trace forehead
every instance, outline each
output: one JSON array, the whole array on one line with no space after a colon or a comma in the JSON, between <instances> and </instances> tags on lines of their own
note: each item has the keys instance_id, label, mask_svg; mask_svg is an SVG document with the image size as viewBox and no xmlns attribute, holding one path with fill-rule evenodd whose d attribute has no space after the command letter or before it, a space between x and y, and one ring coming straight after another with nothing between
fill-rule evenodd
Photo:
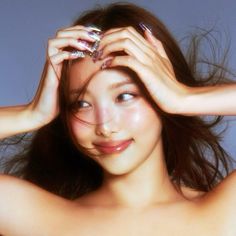
<instances>
[{"instance_id":1,"label":"forehead","mask_svg":"<svg viewBox=\"0 0 236 236\"><path fill-rule=\"evenodd\" d=\"M131 75L123 70L116 68L101 70L102 63L107 59L95 62L89 57L87 55L86 57L79 61L73 62L70 68L69 75L69 87L71 91L71 89L75 89L82 88L89 80L89 84L93 82L94 80L97 85L97 86L103 84L110 84L114 82L123 81L132 81Z\"/></svg>"}]
</instances>

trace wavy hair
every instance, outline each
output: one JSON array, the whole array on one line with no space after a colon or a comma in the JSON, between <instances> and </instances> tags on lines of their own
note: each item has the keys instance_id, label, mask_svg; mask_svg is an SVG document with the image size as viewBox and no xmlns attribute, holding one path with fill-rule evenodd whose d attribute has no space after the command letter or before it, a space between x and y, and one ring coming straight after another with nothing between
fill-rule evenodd
<instances>
[{"instance_id":1,"label":"wavy hair","mask_svg":"<svg viewBox=\"0 0 236 236\"><path fill-rule=\"evenodd\" d=\"M15 175L27 180L53 193L69 199L75 199L102 186L104 175L103 169L83 152L75 146L71 137L67 120L68 86L67 74L71 63L66 61L63 66L62 76L59 89L60 103L60 115L47 125L39 129L31 138L28 145L23 154L15 157L5 163L5 173ZM164 149L164 154L168 173L177 190L182 193L180 187L184 185L195 190L207 192L214 188L224 177L224 171L227 176L233 160L222 147L220 143L221 133L216 133L215 127L223 120L219 115L208 120L198 116L186 116L169 114L163 111L154 104L154 106L162 120L163 126L162 134ZM217 62L214 57L212 61L200 59L199 54L200 50L199 45L205 39L209 40L212 35L211 31L201 31L191 36L189 45L185 57L178 44L166 27L156 16L142 8L130 3L114 3L103 7L99 7L86 12L75 21L73 25L96 25L104 31L113 28L131 26L144 36L138 24L142 21L151 28L154 36L161 41L172 64L177 80L188 86L202 86L219 83L225 83L229 81L229 72L226 66L226 57ZM207 65L203 71L202 64ZM153 100L149 98L152 104Z\"/></svg>"}]
</instances>

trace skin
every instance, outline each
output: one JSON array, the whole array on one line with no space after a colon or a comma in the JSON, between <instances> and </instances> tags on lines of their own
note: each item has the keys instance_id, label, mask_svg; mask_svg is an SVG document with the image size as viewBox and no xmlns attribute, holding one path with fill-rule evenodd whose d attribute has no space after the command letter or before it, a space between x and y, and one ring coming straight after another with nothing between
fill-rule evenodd
<instances>
[{"instance_id":1,"label":"skin","mask_svg":"<svg viewBox=\"0 0 236 236\"><path fill-rule=\"evenodd\" d=\"M89 150L89 155L102 166L106 172L107 178L99 193L107 197L102 201L110 204L117 205L137 206L154 204L158 202L171 201L177 197L177 195L169 179L164 160L161 135L162 126L159 117L151 106L145 99L138 87L129 75L116 69L99 70L99 62L95 65L91 58L86 58L72 66L70 74L71 81L70 86L71 91L81 88L87 79L93 75L91 80L82 99L87 107L79 110L87 114L87 116L94 116L95 125L89 125L82 122L71 115L70 121L71 129L77 143ZM124 152L111 154L104 154L98 151L94 145L96 142L116 140L126 140L133 139L132 143ZM132 84L125 84L117 88L111 88L116 84L126 81ZM89 74L80 72L89 71ZM122 100L119 96L123 95ZM71 99L73 102L73 93ZM134 93L135 96L129 95ZM97 113L92 115L89 113ZM93 72L97 69L96 73Z\"/></svg>"},{"instance_id":2,"label":"skin","mask_svg":"<svg viewBox=\"0 0 236 236\"><path fill-rule=\"evenodd\" d=\"M163 155L161 133L162 125L158 116L141 94L136 97L128 96L128 101L118 101L117 97L127 86L135 92L139 92L133 80L126 74L114 67L118 65L126 66L135 71L143 82L153 99L164 111L175 114L210 114L235 114L235 85L203 88L189 88L177 82L174 75L171 64L160 41L154 38L149 32L145 32L145 39L131 27L112 29L105 33L101 41L99 49L103 49L103 56L94 64L89 57L73 65L70 76L70 89L79 88L87 78L93 75L88 87L90 94L86 93L84 98L96 110L94 118L95 125L86 126L71 116L70 121L73 134L79 144L89 148L93 146L93 141L120 138L132 138L132 143L126 150L118 155L106 156L102 155L98 156L96 148L90 151L90 157L100 163L106 172L105 182L100 189L73 202L54 195L26 181L10 176L0 176L0 232L4 235L36 235L156 235L183 235L235 235L236 193L235 185L236 177L235 171L226 177L214 190L207 194L181 187L188 201L177 193L168 177ZM68 52L63 51L63 47L72 46L80 50L86 50L78 43L77 39L93 41L88 35L89 28L82 26L76 26L60 30L54 38L49 40L47 55L47 61L40 85L35 97L30 104L16 107L0 108L0 127L1 139L14 134L37 129L51 121L58 113L58 87L63 60L76 59ZM109 67L104 70L100 69L111 53L123 49L128 55L113 57ZM134 83L110 90L111 85L126 79ZM214 106L215 99L220 99L220 103ZM125 120L123 116L129 114ZM133 158L128 160L127 156Z\"/></svg>"}]
</instances>

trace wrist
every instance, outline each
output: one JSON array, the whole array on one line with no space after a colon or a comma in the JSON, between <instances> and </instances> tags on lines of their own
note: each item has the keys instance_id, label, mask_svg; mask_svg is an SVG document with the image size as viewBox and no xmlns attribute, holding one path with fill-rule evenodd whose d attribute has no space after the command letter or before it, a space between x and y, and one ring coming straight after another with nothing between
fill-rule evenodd
<instances>
[{"instance_id":1,"label":"wrist","mask_svg":"<svg viewBox=\"0 0 236 236\"><path fill-rule=\"evenodd\" d=\"M0 108L0 139L6 138L15 135L32 131L40 127L36 124L31 116L31 113L28 105L17 105L19 106L5 107Z\"/></svg>"},{"instance_id":2,"label":"wrist","mask_svg":"<svg viewBox=\"0 0 236 236\"><path fill-rule=\"evenodd\" d=\"M177 99L178 101L175 112L175 114L180 115L185 115L187 116L194 115L195 100L196 100L197 94L196 88L192 87L184 86L184 89L181 89L181 92Z\"/></svg>"},{"instance_id":3,"label":"wrist","mask_svg":"<svg viewBox=\"0 0 236 236\"><path fill-rule=\"evenodd\" d=\"M36 130L40 128L46 124L46 123L43 119L42 115L35 111L34 107L32 103L26 105L24 110L22 114L22 120L24 120L25 124L30 131Z\"/></svg>"}]
</instances>

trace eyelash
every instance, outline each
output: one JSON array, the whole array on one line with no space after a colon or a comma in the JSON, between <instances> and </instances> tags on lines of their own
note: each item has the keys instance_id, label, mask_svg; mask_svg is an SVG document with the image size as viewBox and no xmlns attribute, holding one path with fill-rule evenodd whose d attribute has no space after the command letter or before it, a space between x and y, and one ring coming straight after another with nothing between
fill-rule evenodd
<instances>
[{"instance_id":1,"label":"eyelash","mask_svg":"<svg viewBox=\"0 0 236 236\"><path fill-rule=\"evenodd\" d=\"M122 103L128 102L133 99L137 97L137 94L135 94L132 92L124 92L120 94L116 97L117 102ZM71 106L70 106L72 110L74 110L78 111L82 109L86 109L89 108L90 104L87 102L82 100L78 100L71 104ZM123 96L125 96L127 95L130 97L127 99L119 99ZM83 107L80 106L86 103L87 104L89 104Z\"/></svg>"},{"instance_id":2,"label":"eyelash","mask_svg":"<svg viewBox=\"0 0 236 236\"><path fill-rule=\"evenodd\" d=\"M85 103L90 104L88 102L81 100L79 100L74 102L70 105L70 110L78 112L79 111L82 109L85 109L89 107L89 105L84 107L80 106Z\"/></svg>"},{"instance_id":3,"label":"eyelash","mask_svg":"<svg viewBox=\"0 0 236 236\"><path fill-rule=\"evenodd\" d=\"M125 99L122 101L120 102L127 102L136 97L137 97L137 94L135 94L131 92L124 92L120 94L117 96L117 98L118 100L120 96L121 97L125 95L128 95L130 97L131 95L131 98Z\"/></svg>"}]
</instances>

